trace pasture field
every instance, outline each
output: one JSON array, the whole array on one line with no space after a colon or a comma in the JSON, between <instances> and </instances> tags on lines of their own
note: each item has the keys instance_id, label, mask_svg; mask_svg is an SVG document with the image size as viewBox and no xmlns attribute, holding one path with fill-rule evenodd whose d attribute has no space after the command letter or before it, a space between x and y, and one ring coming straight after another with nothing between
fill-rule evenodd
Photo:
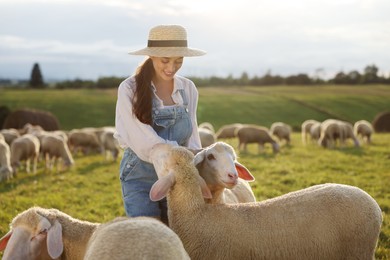
<instances>
[{"instance_id":1,"label":"pasture field","mask_svg":"<svg viewBox=\"0 0 390 260\"><path fill-rule=\"evenodd\" d=\"M282 145L280 154L273 155L270 146L266 146L265 151L259 154L256 145L248 145L248 153L239 153L239 159L252 173L256 179L251 185L258 200L264 200L316 184L333 182L357 186L369 193L380 204L384 218L375 259L390 259L390 133L373 135L373 144L355 148L350 142L346 147L326 150L314 144L302 145L300 132L293 132L291 146ZM332 117L352 121L363 119L371 121L378 112L390 109L390 86L373 86L281 87L200 88L199 114L198 122L211 121L217 130L223 124L240 122L245 123L255 123L267 126L276 121L281 121L291 124L297 130L303 121L310 118L321 120ZM84 156L79 154L74 157L76 163L72 169L62 172L45 172L41 161L36 174L28 174L22 171L12 180L0 183L0 237L8 232L10 222L16 214L32 206L51 207L57 208L74 217L95 222L104 222L124 214L121 198L119 178L119 162L107 161L99 154ZM0 105L6 105L12 109L20 107L29 107L49 110L59 117L62 128L68 130L81 127L114 125L116 90L0 90ZM226 139L233 147L237 147L237 139Z\"/></svg>"}]
</instances>

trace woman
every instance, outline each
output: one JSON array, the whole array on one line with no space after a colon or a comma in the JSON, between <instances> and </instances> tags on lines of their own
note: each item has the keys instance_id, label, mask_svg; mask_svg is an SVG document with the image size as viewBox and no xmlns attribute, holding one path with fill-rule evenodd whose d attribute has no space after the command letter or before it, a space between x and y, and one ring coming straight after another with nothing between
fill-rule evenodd
<instances>
[{"instance_id":1,"label":"woman","mask_svg":"<svg viewBox=\"0 0 390 260\"><path fill-rule=\"evenodd\" d=\"M177 25L161 25L150 29L147 48L129 53L135 55L144 55L148 56L145 62L137 68L136 73L122 82L118 89L118 96L116 108L115 135L121 146L125 149L120 166L120 178L122 189L122 195L127 216L148 216L158 218L167 224L167 204L165 199L158 202L152 202L149 198L149 192L151 187L157 179L156 173L149 157L149 153L155 144L162 143L184 146L194 151L201 149L200 139L198 134L196 114L198 95L197 90L193 82L186 78L176 75L183 63L183 57L197 56L204 55L203 51L187 47L187 35L184 27Z\"/></svg>"}]
</instances>

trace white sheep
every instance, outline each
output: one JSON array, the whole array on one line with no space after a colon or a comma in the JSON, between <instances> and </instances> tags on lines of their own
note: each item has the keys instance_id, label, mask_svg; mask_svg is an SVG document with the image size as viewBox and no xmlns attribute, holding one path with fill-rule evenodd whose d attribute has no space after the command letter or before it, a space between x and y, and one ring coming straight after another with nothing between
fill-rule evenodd
<instances>
[{"instance_id":1,"label":"white sheep","mask_svg":"<svg viewBox=\"0 0 390 260\"><path fill-rule=\"evenodd\" d=\"M313 123L310 128L309 134L312 141L317 142L320 137L321 133L321 123L319 122L315 122L317 123Z\"/></svg>"},{"instance_id":2,"label":"white sheep","mask_svg":"<svg viewBox=\"0 0 390 260\"><path fill-rule=\"evenodd\" d=\"M89 241L84 260L114 260L162 259L183 260L190 259L179 237L168 227L159 220L148 217L141 217L129 218L121 217L110 222L100 225L94 233Z\"/></svg>"},{"instance_id":3,"label":"white sheep","mask_svg":"<svg viewBox=\"0 0 390 260\"><path fill-rule=\"evenodd\" d=\"M321 123L319 121L311 119L308 120L306 120L302 123L301 128L302 143L305 144L307 144L307 140L311 130L311 127L315 124Z\"/></svg>"},{"instance_id":4,"label":"white sheep","mask_svg":"<svg viewBox=\"0 0 390 260\"><path fill-rule=\"evenodd\" d=\"M256 200L255 196L248 182L254 180L254 178L247 168L238 162L234 149L229 144L222 142L217 142L212 145L207 147L195 155L194 162L198 170L200 175L206 182L212 194L212 199L205 200L209 203L236 203L255 202Z\"/></svg>"},{"instance_id":5,"label":"white sheep","mask_svg":"<svg viewBox=\"0 0 390 260\"><path fill-rule=\"evenodd\" d=\"M211 145L217 141L217 139L215 133L210 130L206 128L198 128L198 131L201 142L201 146L204 147L210 146Z\"/></svg>"},{"instance_id":6,"label":"white sheep","mask_svg":"<svg viewBox=\"0 0 390 260\"><path fill-rule=\"evenodd\" d=\"M291 136L290 138L292 131L292 127L289 125L285 123L281 122L275 122L271 124L270 130L270 134L276 136L279 140L279 142L285 141L287 145L289 145L291 141Z\"/></svg>"},{"instance_id":7,"label":"white sheep","mask_svg":"<svg viewBox=\"0 0 390 260\"><path fill-rule=\"evenodd\" d=\"M89 239L98 226L98 223L93 223L76 219L56 209L48 209L37 207L32 207L17 215L12 221L10 227L10 231L0 239L0 251L4 250L3 260L17 259L30 260L60 259L65 260L82 260L84 256Z\"/></svg>"},{"instance_id":8,"label":"white sheep","mask_svg":"<svg viewBox=\"0 0 390 260\"><path fill-rule=\"evenodd\" d=\"M364 140L367 144L370 144L371 142L371 137L374 132L373 127L371 123L365 120L359 120L354 123L354 132L355 136L359 137Z\"/></svg>"},{"instance_id":9,"label":"white sheep","mask_svg":"<svg viewBox=\"0 0 390 260\"><path fill-rule=\"evenodd\" d=\"M39 139L35 136L31 134L26 134L17 138L12 142L10 147L11 153L11 164L15 173L15 175L20 165L20 161L26 161L26 172L30 174L30 160L34 161L33 162L33 173L36 173L38 157L39 157L40 145Z\"/></svg>"},{"instance_id":10,"label":"white sheep","mask_svg":"<svg viewBox=\"0 0 390 260\"><path fill-rule=\"evenodd\" d=\"M7 128L9 129L4 129L0 130L0 132L3 136L8 145L10 146L14 139L15 139L21 136L18 130L13 128Z\"/></svg>"},{"instance_id":11,"label":"white sheep","mask_svg":"<svg viewBox=\"0 0 390 260\"><path fill-rule=\"evenodd\" d=\"M102 130L103 131L99 134L101 149L102 153L107 161L109 156L108 152L111 153L113 160L117 160L120 151L120 147L117 139L115 138L114 137L115 129L107 128L106 128Z\"/></svg>"},{"instance_id":12,"label":"white sheep","mask_svg":"<svg viewBox=\"0 0 390 260\"><path fill-rule=\"evenodd\" d=\"M197 128L204 128L209 130L213 132L214 134L215 132L215 130L213 125L209 122L203 122L197 126L199 127Z\"/></svg>"},{"instance_id":13,"label":"white sheep","mask_svg":"<svg viewBox=\"0 0 390 260\"><path fill-rule=\"evenodd\" d=\"M340 140L340 142L344 139L343 135L344 131L343 132L342 127L339 120L331 119L327 119L321 123L321 130L320 137L318 140L318 144L326 148L331 148L335 147L336 143L336 140Z\"/></svg>"},{"instance_id":14,"label":"white sheep","mask_svg":"<svg viewBox=\"0 0 390 260\"><path fill-rule=\"evenodd\" d=\"M70 167L74 164L74 160L72 155L65 140L60 135L52 134L44 134L41 139L41 152L45 159L45 169L51 171L54 164L57 160L57 170L58 172L60 167L59 164L62 159L63 164L66 168Z\"/></svg>"},{"instance_id":15,"label":"white sheep","mask_svg":"<svg viewBox=\"0 0 390 260\"><path fill-rule=\"evenodd\" d=\"M160 150L162 160L156 160L157 163L165 164L165 168L169 169L169 173L160 179L151 187L150 198L155 201L160 199L167 195L168 207L169 226L180 238L191 259L335 259L373 259L382 221L382 215L381 210L375 200L364 191L356 187L339 184L326 184L318 185L264 201L251 203L223 204L205 204L204 197L209 198L211 194L193 163L194 155L184 147L171 147L156 145L154 149Z\"/></svg>"},{"instance_id":16,"label":"white sheep","mask_svg":"<svg viewBox=\"0 0 390 260\"><path fill-rule=\"evenodd\" d=\"M265 142L266 143L270 143L272 145L273 153L278 153L280 148L279 149L279 144L272 138L269 132L269 129L265 127L256 125L244 125L241 127L236 129L236 135L238 138L239 142L238 146L238 150L246 152L247 150L247 144L253 143L257 143L258 145L258 151L261 152L263 151Z\"/></svg>"},{"instance_id":17,"label":"white sheep","mask_svg":"<svg viewBox=\"0 0 390 260\"><path fill-rule=\"evenodd\" d=\"M343 121L340 121L341 128L343 132L342 138L341 140L341 144L344 145L348 139L352 139L355 147L359 147L360 145L360 143L355 135L353 131L353 126L351 123Z\"/></svg>"},{"instance_id":18,"label":"white sheep","mask_svg":"<svg viewBox=\"0 0 390 260\"><path fill-rule=\"evenodd\" d=\"M242 127L243 125L239 123L234 123L236 124L232 124L224 125L220 128L219 129L216 134L217 139L232 138L236 137L236 129Z\"/></svg>"},{"instance_id":19,"label":"white sheep","mask_svg":"<svg viewBox=\"0 0 390 260\"><path fill-rule=\"evenodd\" d=\"M3 180L8 180L13 177L13 170L11 166L11 155L9 146L5 141L4 139L0 139L0 182Z\"/></svg>"}]
</instances>

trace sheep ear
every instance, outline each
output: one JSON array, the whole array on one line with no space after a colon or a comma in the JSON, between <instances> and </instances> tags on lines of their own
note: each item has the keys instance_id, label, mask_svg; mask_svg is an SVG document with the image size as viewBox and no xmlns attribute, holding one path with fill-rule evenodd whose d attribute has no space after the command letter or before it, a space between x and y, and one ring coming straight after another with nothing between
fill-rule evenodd
<instances>
[{"instance_id":1,"label":"sheep ear","mask_svg":"<svg viewBox=\"0 0 390 260\"><path fill-rule=\"evenodd\" d=\"M203 197L207 199L211 199L212 198L212 194L205 181L200 175L197 175L198 179L201 189Z\"/></svg>"},{"instance_id":2,"label":"sheep ear","mask_svg":"<svg viewBox=\"0 0 390 260\"><path fill-rule=\"evenodd\" d=\"M254 181L255 179L254 177L245 166L236 161L235 164L236 169L238 173L238 176L243 179L247 181Z\"/></svg>"},{"instance_id":3,"label":"sheep ear","mask_svg":"<svg viewBox=\"0 0 390 260\"><path fill-rule=\"evenodd\" d=\"M48 254L49 252L50 257L54 259L59 258L63 251L62 232L62 227L58 220L55 220L54 225L52 225L48 231L47 242Z\"/></svg>"},{"instance_id":4,"label":"sheep ear","mask_svg":"<svg viewBox=\"0 0 390 260\"><path fill-rule=\"evenodd\" d=\"M194 164L195 166L199 164L205 160L206 153L206 149L203 149L194 156Z\"/></svg>"},{"instance_id":5,"label":"sheep ear","mask_svg":"<svg viewBox=\"0 0 390 260\"><path fill-rule=\"evenodd\" d=\"M11 237L12 233L12 230L10 231L0 239L0 251L6 250L5 249L7 246L8 242Z\"/></svg>"},{"instance_id":6,"label":"sheep ear","mask_svg":"<svg viewBox=\"0 0 390 260\"><path fill-rule=\"evenodd\" d=\"M174 177L173 173L170 172L169 174L157 180L152 186L149 194L150 200L154 201L158 201L164 198L167 194L170 188L173 186L174 182Z\"/></svg>"}]
</instances>

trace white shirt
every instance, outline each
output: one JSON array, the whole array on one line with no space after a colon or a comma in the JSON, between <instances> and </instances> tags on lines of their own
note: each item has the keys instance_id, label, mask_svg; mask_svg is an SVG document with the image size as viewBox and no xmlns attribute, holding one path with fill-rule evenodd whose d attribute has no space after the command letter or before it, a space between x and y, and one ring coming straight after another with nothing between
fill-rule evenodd
<instances>
[{"instance_id":1,"label":"white shirt","mask_svg":"<svg viewBox=\"0 0 390 260\"><path fill-rule=\"evenodd\" d=\"M122 82L118 89L118 95L116 107L116 112L115 125L116 131L114 135L122 148L129 148L133 150L141 160L151 162L149 155L152 147L158 143L169 143L174 145L178 145L176 141L166 140L160 137L150 125L142 123L138 119L133 113L132 106L133 106L132 101L136 87L135 77L133 75ZM176 75L174 76L174 86L172 94L172 98L175 103L179 105L183 105L183 100L178 89L184 89L186 97L188 101L188 111L193 127L192 133L186 147L193 149L200 149L201 147L200 139L198 131L196 115L198 96L198 92L193 82L186 78ZM156 95L156 90L152 84L154 91L154 96L160 101L159 108L164 107L162 100Z\"/></svg>"}]
</instances>

